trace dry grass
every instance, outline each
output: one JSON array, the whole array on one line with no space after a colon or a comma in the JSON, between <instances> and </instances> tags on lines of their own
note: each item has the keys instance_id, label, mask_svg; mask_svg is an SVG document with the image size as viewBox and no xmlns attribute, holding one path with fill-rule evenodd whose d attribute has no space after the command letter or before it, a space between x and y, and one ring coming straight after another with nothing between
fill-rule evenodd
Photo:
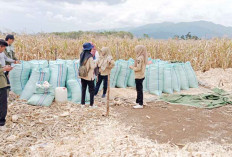
<instances>
[{"instance_id":1,"label":"dry grass","mask_svg":"<svg viewBox=\"0 0 232 157\"><path fill-rule=\"evenodd\" d=\"M16 37L15 47L17 54L21 60L44 59L55 59L55 50L57 49L58 54L58 58L63 59L70 59L79 58L79 54L82 48L82 44L85 42L91 41L96 44L97 48L99 49L104 46L108 46L112 51L113 55L117 60L117 53L119 58L126 59L134 56L134 47L138 44L142 44L146 46L150 55L150 57L164 60L168 60L189 61L191 62L195 70L199 70L203 71L208 70L211 68L232 68L231 57L232 59L232 44L231 40L227 39L197 40L199 41L190 40L186 41L180 40L165 40L143 39L125 39L114 37L106 37L86 36L79 39L66 39L55 36L49 35L38 35L34 36L28 35L21 35Z\"/></svg>"}]
</instances>

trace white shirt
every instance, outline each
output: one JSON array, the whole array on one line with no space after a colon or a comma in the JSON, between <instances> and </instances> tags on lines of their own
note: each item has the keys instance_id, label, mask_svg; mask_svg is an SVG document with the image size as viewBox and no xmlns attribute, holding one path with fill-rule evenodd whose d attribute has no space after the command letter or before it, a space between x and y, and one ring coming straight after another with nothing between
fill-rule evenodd
<instances>
[{"instance_id":1,"label":"white shirt","mask_svg":"<svg viewBox=\"0 0 232 157\"><path fill-rule=\"evenodd\" d=\"M16 61L12 59L7 57L3 51L1 54L0 52L0 63L2 66L3 68L5 65L6 60L8 62L13 63Z\"/></svg>"},{"instance_id":2,"label":"white shirt","mask_svg":"<svg viewBox=\"0 0 232 157\"><path fill-rule=\"evenodd\" d=\"M97 50L95 53L95 56L93 57L95 65L96 65L96 63L99 59L99 54ZM95 73L94 75L95 80L96 78Z\"/></svg>"},{"instance_id":3,"label":"white shirt","mask_svg":"<svg viewBox=\"0 0 232 157\"><path fill-rule=\"evenodd\" d=\"M95 54L94 60L95 62L98 61L100 56L99 55L98 51L96 51Z\"/></svg>"}]
</instances>

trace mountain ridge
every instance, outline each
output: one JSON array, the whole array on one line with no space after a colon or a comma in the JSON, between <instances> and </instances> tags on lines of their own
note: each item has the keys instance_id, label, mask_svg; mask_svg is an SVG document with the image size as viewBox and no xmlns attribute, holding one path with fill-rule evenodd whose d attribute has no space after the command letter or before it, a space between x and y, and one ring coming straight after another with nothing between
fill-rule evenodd
<instances>
[{"instance_id":1,"label":"mountain ridge","mask_svg":"<svg viewBox=\"0 0 232 157\"><path fill-rule=\"evenodd\" d=\"M192 36L193 35L200 37L198 38L207 38L205 39L216 37L225 37L232 38L232 27L219 24L216 24L212 22L206 21L204 21L200 20L202 21L187 22L183 22L175 23L171 22L155 23L147 24L142 26L126 28L122 28L114 29L116 31L126 31L130 32L137 37L143 37L146 33L149 37L157 39L167 39L172 38L176 35L180 36L182 35L186 35L190 31Z\"/></svg>"}]
</instances>

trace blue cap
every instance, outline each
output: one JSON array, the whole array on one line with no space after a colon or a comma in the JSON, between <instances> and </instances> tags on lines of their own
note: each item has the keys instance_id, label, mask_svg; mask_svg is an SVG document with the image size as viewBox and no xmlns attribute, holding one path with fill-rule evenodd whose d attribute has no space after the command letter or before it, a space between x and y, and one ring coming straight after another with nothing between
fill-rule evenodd
<instances>
[{"instance_id":1,"label":"blue cap","mask_svg":"<svg viewBox=\"0 0 232 157\"><path fill-rule=\"evenodd\" d=\"M83 50L91 50L93 47L91 43L84 43L83 46Z\"/></svg>"}]
</instances>

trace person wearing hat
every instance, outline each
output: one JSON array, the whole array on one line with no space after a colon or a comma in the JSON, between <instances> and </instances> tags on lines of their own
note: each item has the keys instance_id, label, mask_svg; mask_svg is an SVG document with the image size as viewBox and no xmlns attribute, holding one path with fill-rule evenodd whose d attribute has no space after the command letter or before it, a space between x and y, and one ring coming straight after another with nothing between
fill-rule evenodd
<instances>
[{"instance_id":1,"label":"person wearing hat","mask_svg":"<svg viewBox=\"0 0 232 157\"><path fill-rule=\"evenodd\" d=\"M93 47L91 43L86 43L84 44L83 45L83 51L80 55L80 68L83 66L86 70L86 76L79 76L81 79L82 88L82 92L81 103L82 107L85 107L85 103L86 91L88 85L90 96L90 107L94 108L97 106L94 106L94 90L95 92L94 85L94 73L95 63L93 59L93 54L92 56L91 51ZM80 73L80 69L79 70Z\"/></svg>"},{"instance_id":2,"label":"person wearing hat","mask_svg":"<svg viewBox=\"0 0 232 157\"><path fill-rule=\"evenodd\" d=\"M12 45L14 41L14 35L8 34L5 39L5 40L8 44L8 45L5 50L5 54L7 57L17 61L17 59L15 55L14 46ZM11 65L11 62L7 62L6 60L6 65Z\"/></svg>"},{"instance_id":3,"label":"person wearing hat","mask_svg":"<svg viewBox=\"0 0 232 157\"><path fill-rule=\"evenodd\" d=\"M0 126L4 126L6 121L7 109L7 89L8 85L6 76L5 76L4 72L12 70L12 67L8 66L5 66L5 58L4 60L5 55L4 52L3 52L8 45L7 42L1 39L0 40L0 71ZM2 66L2 63L4 63L4 66Z\"/></svg>"}]
</instances>

